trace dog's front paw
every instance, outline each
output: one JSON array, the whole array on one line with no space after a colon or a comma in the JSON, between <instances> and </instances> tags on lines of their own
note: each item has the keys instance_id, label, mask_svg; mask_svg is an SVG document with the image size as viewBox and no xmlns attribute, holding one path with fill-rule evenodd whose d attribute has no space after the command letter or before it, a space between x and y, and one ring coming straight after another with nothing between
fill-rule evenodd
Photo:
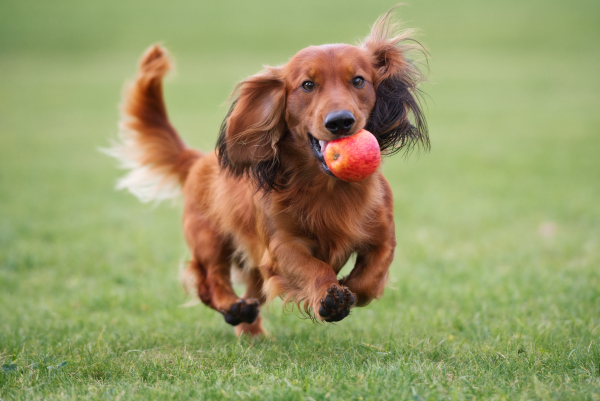
<instances>
[{"instance_id":1,"label":"dog's front paw","mask_svg":"<svg viewBox=\"0 0 600 401\"><path fill-rule=\"evenodd\" d=\"M259 312L259 302L254 299L240 299L231 306L228 311L222 311L225 321L229 324L235 326L241 323L253 323L258 316Z\"/></svg>"},{"instance_id":2,"label":"dog's front paw","mask_svg":"<svg viewBox=\"0 0 600 401\"><path fill-rule=\"evenodd\" d=\"M319 315L327 322L336 322L340 321L349 315L350 309L356 302L354 295L346 288L340 288L334 284L327 292L325 298L320 300Z\"/></svg>"}]
</instances>

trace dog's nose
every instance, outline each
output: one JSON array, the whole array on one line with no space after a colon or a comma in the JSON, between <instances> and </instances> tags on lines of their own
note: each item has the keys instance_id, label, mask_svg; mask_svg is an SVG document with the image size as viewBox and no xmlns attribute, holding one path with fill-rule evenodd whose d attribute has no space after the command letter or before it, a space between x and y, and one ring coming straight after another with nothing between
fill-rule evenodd
<instances>
[{"instance_id":1,"label":"dog's nose","mask_svg":"<svg viewBox=\"0 0 600 401\"><path fill-rule=\"evenodd\" d=\"M336 135L343 135L349 132L351 128L355 121L353 114L349 111L345 110L340 110L329 113L324 120L324 124L327 130Z\"/></svg>"}]
</instances>

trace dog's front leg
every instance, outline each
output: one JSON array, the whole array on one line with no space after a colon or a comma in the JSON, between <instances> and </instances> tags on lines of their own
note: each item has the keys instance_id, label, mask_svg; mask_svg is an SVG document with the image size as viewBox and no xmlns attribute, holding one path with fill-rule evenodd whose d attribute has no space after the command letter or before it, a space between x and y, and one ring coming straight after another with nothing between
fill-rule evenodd
<instances>
[{"instance_id":1,"label":"dog's front leg","mask_svg":"<svg viewBox=\"0 0 600 401\"><path fill-rule=\"evenodd\" d=\"M359 252L357 258L355 266L349 275L339 281L340 283L348 287L357 297L357 306L365 306L375 298L379 298L383 294L384 288L388 273L389 267L393 259L396 242L392 227L390 234L386 240L377 245L372 245L367 251Z\"/></svg>"},{"instance_id":2,"label":"dog's front leg","mask_svg":"<svg viewBox=\"0 0 600 401\"><path fill-rule=\"evenodd\" d=\"M329 322L340 321L349 315L350 309L356 302L355 296L344 286L339 284L335 271L326 263L312 256L309 245L309 241L301 238L287 237L278 237L271 240L269 248L261 264L261 269L266 279L264 290L269 299L279 296L285 297L286 300L304 301L305 310L309 313L311 308L316 318Z\"/></svg>"}]
</instances>

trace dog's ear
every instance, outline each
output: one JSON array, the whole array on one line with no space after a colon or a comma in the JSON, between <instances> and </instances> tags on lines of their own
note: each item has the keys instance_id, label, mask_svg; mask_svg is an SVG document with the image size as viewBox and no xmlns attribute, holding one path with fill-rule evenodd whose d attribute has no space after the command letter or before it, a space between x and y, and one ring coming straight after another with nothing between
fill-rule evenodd
<instances>
[{"instance_id":1,"label":"dog's ear","mask_svg":"<svg viewBox=\"0 0 600 401\"><path fill-rule=\"evenodd\" d=\"M285 131L286 90L281 67L267 67L264 71L245 80L236 87L237 97L234 101L229 112L222 125L219 139L217 145L219 160L222 166L238 176L249 172L256 179L259 187L273 188L279 163L277 151L277 143Z\"/></svg>"},{"instance_id":2,"label":"dog's ear","mask_svg":"<svg viewBox=\"0 0 600 401\"><path fill-rule=\"evenodd\" d=\"M425 51L418 43L410 38L411 31L395 33L397 26L390 22L391 11L376 21L369 36L365 40L362 46L370 55L375 77L374 84L376 95L376 103L365 128L374 134L378 140L382 152L386 154L392 154L404 148L410 149L417 145L421 145L426 149L430 148L426 122L422 111L419 97L418 86L423 79L423 75L414 61L407 57L409 52L416 50Z\"/></svg>"}]
</instances>

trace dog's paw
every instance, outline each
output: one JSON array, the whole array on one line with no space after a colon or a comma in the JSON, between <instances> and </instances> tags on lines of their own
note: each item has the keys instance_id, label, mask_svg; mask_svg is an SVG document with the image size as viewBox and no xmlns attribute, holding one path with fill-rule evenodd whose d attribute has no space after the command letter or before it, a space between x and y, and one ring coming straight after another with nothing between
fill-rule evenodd
<instances>
[{"instance_id":1,"label":"dog's paw","mask_svg":"<svg viewBox=\"0 0 600 401\"><path fill-rule=\"evenodd\" d=\"M324 299L321 299L318 314L327 322L336 322L340 321L349 315L350 309L356 302L354 295L346 288L342 289L334 285L328 291Z\"/></svg>"},{"instance_id":2,"label":"dog's paw","mask_svg":"<svg viewBox=\"0 0 600 401\"><path fill-rule=\"evenodd\" d=\"M259 315L259 302L254 299L240 299L230 307L228 311L223 311L224 318L227 323L231 325L235 326L241 323L253 323Z\"/></svg>"}]
</instances>

